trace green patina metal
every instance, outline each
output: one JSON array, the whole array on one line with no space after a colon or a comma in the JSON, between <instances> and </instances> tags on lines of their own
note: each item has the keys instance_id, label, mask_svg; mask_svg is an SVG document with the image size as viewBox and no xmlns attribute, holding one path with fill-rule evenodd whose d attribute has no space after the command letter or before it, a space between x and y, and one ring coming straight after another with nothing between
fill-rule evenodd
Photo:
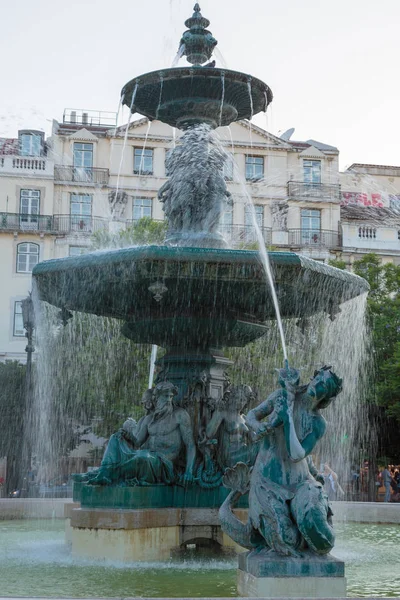
<instances>
[{"instance_id":1,"label":"green patina metal","mask_svg":"<svg viewBox=\"0 0 400 600\"><path fill-rule=\"evenodd\" d=\"M228 491L222 487L211 489L204 489L194 485L185 487L160 485L128 487L124 486L92 486L74 482L74 502L80 502L83 508L122 508L127 509L160 508L184 508L188 507L205 508L219 508L228 495ZM239 508L248 508L248 497L243 497L238 505Z\"/></svg>"},{"instance_id":2,"label":"green patina metal","mask_svg":"<svg viewBox=\"0 0 400 600\"><path fill-rule=\"evenodd\" d=\"M182 248L150 246L95 253L85 256L45 261L35 267L33 273L42 299L63 309L82 311L99 315L113 317L126 321L123 331L126 336L136 342L156 343L167 347L181 345L184 339L184 347L204 347L241 346L263 335L265 321L276 316L258 253L237 250ZM339 309L341 303L369 290L366 281L354 275L291 253L271 252L270 257L280 294L281 314L285 317L306 317L322 311L334 315ZM153 285L163 285L161 298L154 293Z\"/></svg>"},{"instance_id":3,"label":"green patina metal","mask_svg":"<svg viewBox=\"0 0 400 600\"><path fill-rule=\"evenodd\" d=\"M246 423L260 440L260 447L252 470L242 462L225 471L224 485L232 490L219 511L222 529L239 544L252 550L271 551L284 557L304 558L304 550L319 555L327 555L334 546L335 537L332 525L332 512L322 484L313 477L311 464L307 459L325 433L326 422L321 413L336 397L342 391L342 381L327 367L317 370L308 386L301 386L299 371L287 368L280 370L279 377L280 388L268 396L266 400L247 414ZM245 525L232 513L232 507L245 493L249 493L249 518ZM259 568L258 558L254 563ZM253 559L249 558L250 566Z\"/></svg>"},{"instance_id":4,"label":"green patina metal","mask_svg":"<svg viewBox=\"0 0 400 600\"><path fill-rule=\"evenodd\" d=\"M272 92L266 84L250 75L225 69L214 68L215 64L203 67L201 65L210 59L217 42L207 28L210 22L201 15L199 5L195 4L193 16L184 23L189 28L182 36L180 44L183 53L194 66L189 68L173 68L147 73L133 79L125 85L121 92L123 103L130 108L132 113L138 112L152 120L158 119L174 127L185 129L195 124L206 123L213 127L226 126L235 121L247 118L267 109L273 98Z\"/></svg>"},{"instance_id":5,"label":"green patina metal","mask_svg":"<svg viewBox=\"0 0 400 600\"><path fill-rule=\"evenodd\" d=\"M194 12L192 17L186 20L185 24L188 29L182 36L179 46L183 49L183 54L187 56L188 62L195 65L200 65L210 59L214 49L217 44L217 40L212 35L206 28L210 25L210 21L202 16L200 7L197 2L194 8Z\"/></svg>"},{"instance_id":6,"label":"green patina metal","mask_svg":"<svg viewBox=\"0 0 400 600\"><path fill-rule=\"evenodd\" d=\"M152 120L156 119L178 128L183 129L198 123L207 123L214 127L227 126L236 121L244 119L250 119L252 115L266 110L273 98L272 92L268 86L260 80L247 74L226 69L201 67L180 67L151 72L135 78L126 84L122 90L123 104L132 108L132 113L136 112ZM132 97L135 92L134 101L132 105Z\"/></svg>"}]
</instances>

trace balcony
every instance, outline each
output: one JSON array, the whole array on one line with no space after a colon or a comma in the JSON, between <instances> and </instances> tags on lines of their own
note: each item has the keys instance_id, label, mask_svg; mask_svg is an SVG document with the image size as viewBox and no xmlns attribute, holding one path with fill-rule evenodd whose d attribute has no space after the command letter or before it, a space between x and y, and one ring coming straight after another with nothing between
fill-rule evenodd
<instances>
[{"instance_id":1,"label":"balcony","mask_svg":"<svg viewBox=\"0 0 400 600\"><path fill-rule=\"evenodd\" d=\"M253 225L240 225L234 224L230 225L224 224L220 224L219 230L230 243L234 246L244 246L257 243L258 241L258 237L255 229ZM260 227L260 229L265 245L270 247L272 239L272 228Z\"/></svg>"},{"instance_id":2,"label":"balcony","mask_svg":"<svg viewBox=\"0 0 400 600\"><path fill-rule=\"evenodd\" d=\"M15 232L15 231L22 232L49 233L53 233L53 216L49 215L33 215L18 213L0 213L0 231Z\"/></svg>"},{"instance_id":3,"label":"balcony","mask_svg":"<svg viewBox=\"0 0 400 600\"><path fill-rule=\"evenodd\" d=\"M336 248L340 246L340 238L339 233L335 231L325 230L297 229L291 229L288 233L288 242L289 246L299 248L303 247L312 248Z\"/></svg>"},{"instance_id":4,"label":"balcony","mask_svg":"<svg viewBox=\"0 0 400 600\"><path fill-rule=\"evenodd\" d=\"M54 167L54 162L44 157L25 157L5 155L6 156L0 156L0 175L10 175L18 176L22 175L24 176L53 177Z\"/></svg>"},{"instance_id":5,"label":"balcony","mask_svg":"<svg viewBox=\"0 0 400 600\"><path fill-rule=\"evenodd\" d=\"M292 181L288 181L288 193L289 199L300 201L306 201L329 202L340 203L341 199L341 192L339 184L331 184L331 185L319 183L311 183Z\"/></svg>"},{"instance_id":6,"label":"balcony","mask_svg":"<svg viewBox=\"0 0 400 600\"><path fill-rule=\"evenodd\" d=\"M64 235L78 233L87 234L91 234L99 230L109 229L109 220L99 217L64 215L31 215L20 213L0 213L0 232L14 232L59 235Z\"/></svg>"},{"instance_id":7,"label":"balcony","mask_svg":"<svg viewBox=\"0 0 400 600\"><path fill-rule=\"evenodd\" d=\"M80 167L56 165L54 173L55 183L69 183L89 185L107 186L109 179L109 169L99 168Z\"/></svg>"},{"instance_id":8,"label":"balcony","mask_svg":"<svg viewBox=\"0 0 400 600\"><path fill-rule=\"evenodd\" d=\"M85 216L65 215L53 215L53 226L56 233L61 235L66 234L80 233L85 234L92 234L100 230L108 230L110 222L106 218Z\"/></svg>"}]
</instances>

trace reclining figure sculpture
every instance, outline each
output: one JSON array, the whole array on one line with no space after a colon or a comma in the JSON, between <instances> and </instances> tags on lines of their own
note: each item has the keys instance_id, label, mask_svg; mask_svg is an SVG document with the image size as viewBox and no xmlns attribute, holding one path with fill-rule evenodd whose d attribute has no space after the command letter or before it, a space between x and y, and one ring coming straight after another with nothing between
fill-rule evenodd
<instances>
[{"instance_id":1,"label":"reclining figure sculpture","mask_svg":"<svg viewBox=\"0 0 400 600\"><path fill-rule=\"evenodd\" d=\"M129 418L120 430L111 436L100 466L97 470L83 475L76 474L73 480L95 485L111 485L123 481L132 484L171 484L180 479L185 482L192 482L196 452L189 415L186 410L175 406L173 401L178 389L171 383L163 382L146 392L143 401L147 414L137 423ZM183 473L179 468L179 461L183 451L185 455Z\"/></svg>"}]
</instances>

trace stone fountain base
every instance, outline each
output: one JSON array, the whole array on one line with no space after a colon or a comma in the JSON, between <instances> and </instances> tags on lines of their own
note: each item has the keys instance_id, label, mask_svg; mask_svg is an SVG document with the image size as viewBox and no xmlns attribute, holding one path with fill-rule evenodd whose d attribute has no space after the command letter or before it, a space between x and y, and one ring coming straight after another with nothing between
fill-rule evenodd
<instances>
[{"instance_id":1,"label":"stone fountain base","mask_svg":"<svg viewBox=\"0 0 400 600\"><path fill-rule=\"evenodd\" d=\"M71 545L73 554L82 557L128 562L147 561L168 561L172 555L189 547L210 549L214 552L238 552L243 550L221 531L218 516L218 509L196 508L186 508L182 509L172 508L133 510L72 508L65 514L70 520L67 526L67 540ZM239 510L236 514L245 520L247 511Z\"/></svg>"},{"instance_id":2,"label":"stone fountain base","mask_svg":"<svg viewBox=\"0 0 400 600\"><path fill-rule=\"evenodd\" d=\"M264 552L256 553L247 552L240 554L237 584L239 595L244 597L283 598L338 598L346 596L346 579L344 575L344 563L331 555L321 556L309 553L300 558L278 556L273 552Z\"/></svg>"}]
</instances>

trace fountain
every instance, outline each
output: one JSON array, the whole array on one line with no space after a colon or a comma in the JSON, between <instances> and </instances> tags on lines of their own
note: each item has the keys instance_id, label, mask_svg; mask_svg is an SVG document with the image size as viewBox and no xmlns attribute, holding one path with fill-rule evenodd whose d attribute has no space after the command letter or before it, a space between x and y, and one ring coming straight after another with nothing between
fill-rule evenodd
<instances>
[{"instance_id":1,"label":"fountain","mask_svg":"<svg viewBox=\"0 0 400 600\"><path fill-rule=\"evenodd\" d=\"M290 595L289 583L304 596L345 596L343 564L328 555L334 540L329 506L306 458L324 432L324 419L319 412L340 392L341 382L329 368L319 369L308 386L300 386L298 372L286 363L280 374L280 388L244 419L242 412L255 401L251 385L231 386L227 372L234 364L223 354L223 348L244 346L266 334L266 322L276 317L276 309L259 252L230 249L218 228L225 205L231 201L222 173L226 155L213 130L266 110L273 97L269 86L249 75L202 64L209 60L217 43L207 28L209 24L197 3L178 47L192 67L176 67L139 76L123 86L122 101L133 111L184 130L180 143L167 159L168 182L158 191L168 223L167 245L125 248L42 262L32 271L39 298L65 311L78 311L122 320L122 333L135 343L153 343L166 349L153 387L143 398L146 414L138 423L129 418L110 440L99 470L75 477L74 496L82 508L71 510L73 552L86 556L132 560L165 560L173 549L189 544L247 547L251 553L240 556L239 585L241 595ZM367 291L367 283L361 278L289 252L269 252L267 257L274 274L282 318L310 318L322 312L334 319L341 304ZM249 521L244 525L233 509L246 509L250 490ZM278 475L265 467L275 463L275 472L281 459L285 462L285 472ZM290 445L279 456L275 446Z\"/></svg>"}]
</instances>

